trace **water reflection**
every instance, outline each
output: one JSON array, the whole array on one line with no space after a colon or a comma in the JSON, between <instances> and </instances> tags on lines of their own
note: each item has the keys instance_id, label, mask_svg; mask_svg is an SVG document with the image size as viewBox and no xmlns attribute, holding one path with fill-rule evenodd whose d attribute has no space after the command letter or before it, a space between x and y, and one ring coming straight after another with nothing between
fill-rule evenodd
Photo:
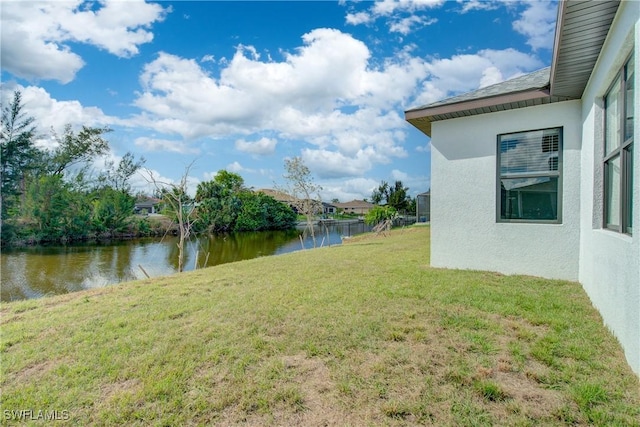
<instances>
[{"instance_id":1,"label":"water reflection","mask_svg":"<svg viewBox=\"0 0 640 427\"><path fill-rule=\"evenodd\" d=\"M141 267L152 277L177 273L178 251L176 236L162 239L139 239L122 242L97 243L59 246L35 247L3 252L0 256L1 266L0 274L1 284L0 295L2 301L26 299L71 292L104 286L145 277ZM201 237L190 241L185 256L185 271L242 260L285 253L302 249L299 230L288 231L245 233ZM343 237L370 230L361 223L342 223L326 228L316 228L317 244L323 246L340 244ZM312 248L313 244L309 237L303 241L305 248Z\"/></svg>"}]
</instances>

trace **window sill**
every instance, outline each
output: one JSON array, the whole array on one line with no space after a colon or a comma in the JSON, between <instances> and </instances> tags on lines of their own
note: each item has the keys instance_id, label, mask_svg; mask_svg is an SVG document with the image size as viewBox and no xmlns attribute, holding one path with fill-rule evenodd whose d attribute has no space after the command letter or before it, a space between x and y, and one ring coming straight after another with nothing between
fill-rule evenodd
<instances>
[{"instance_id":1,"label":"window sill","mask_svg":"<svg viewBox=\"0 0 640 427\"><path fill-rule=\"evenodd\" d=\"M602 235L607 236L607 238L614 238L630 244L633 242L633 236L625 233L621 233L617 231L611 230L604 228L596 229L595 228L594 232Z\"/></svg>"},{"instance_id":2,"label":"window sill","mask_svg":"<svg viewBox=\"0 0 640 427\"><path fill-rule=\"evenodd\" d=\"M562 221L548 220L514 220L516 219L508 220L500 220L500 219L495 222L498 224L521 224L544 225L563 225Z\"/></svg>"}]
</instances>

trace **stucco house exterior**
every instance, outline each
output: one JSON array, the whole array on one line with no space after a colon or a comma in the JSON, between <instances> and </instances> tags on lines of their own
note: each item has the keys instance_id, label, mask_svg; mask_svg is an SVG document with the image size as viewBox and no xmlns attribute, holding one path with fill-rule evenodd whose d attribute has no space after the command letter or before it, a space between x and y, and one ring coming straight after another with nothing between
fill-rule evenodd
<instances>
[{"instance_id":1,"label":"stucco house exterior","mask_svg":"<svg viewBox=\"0 0 640 427\"><path fill-rule=\"evenodd\" d=\"M362 200L353 200L348 202L342 203L334 203L335 206L345 214L357 214L364 215L376 206L372 203Z\"/></svg>"},{"instance_id":2,"label":"stucco house exterior","mask_svg":"<svg viewBox=\"0 0 640 427\"><path fill-rule=\"evenodd\" d=\"M406 119L431 138L431 264L438 267L489 270L510 274L522 274L579 281L611 330L621 343L630 366L640 376L640 166L640 152L633 147L640 134L636 113L640 104L638 68L640 60L640 1L579 1L569 0L559 2L552 66L502 83L404 112Z\"/></svg>"},{"instance_id":3,"label":"stucco house exterior","mask_svg":"<svg viewBox=\"0 0 640 427\"><path fill-rule=\"evenodd\" d=\"M279 190L269 189L260 189L255 191L261 193L262 193L275 199L276 200L289 206L297 213L301 210L309 209L315 215L323 213L323 202L315 199L300 199Z\"/></svg>"},{"instance_id":4,"label":"stucco house exterior","mask_svg":"<svg viewBox=\"0 0 640 427\"><path fill-rule=\"evenodd\" d=\"M297 200L292 196L282 191L272 189L268 189L264 188L265 189L260 189L255 192L262 193L273 198L279 202L291 205L295 204Z\"/></svg>"},{"instance_id":5,"label":"stucco house exterior","mask_svg":"<svg viewBox=\"0 0 640 427\"><path fill-rule=\"evenodd\" d=\"M337 208L333 203L323 202L322 201L323 209L323 214L326 215L333 215L337 213Z\"/></svg>"},{"instance_id":6,"label":"stucco house exterior","mask_svg":"<svg viewBox=\"0 0 640 427\"><path fill-rule=\"evenodd\" d=\"M155 198L148 197L144 197L139 199L135 201L134 210L136 214L144 213L149 214L154 214L158 213L158 206L162 201L162 200Z\"/></svg>"}]
</instances>

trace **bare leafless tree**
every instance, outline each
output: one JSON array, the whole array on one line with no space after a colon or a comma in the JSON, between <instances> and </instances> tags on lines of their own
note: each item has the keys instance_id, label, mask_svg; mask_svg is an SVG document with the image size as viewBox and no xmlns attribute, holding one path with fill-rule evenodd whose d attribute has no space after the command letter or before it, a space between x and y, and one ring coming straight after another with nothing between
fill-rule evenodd
<instances>
[{"instance_id":1,"label":"bare leafless tree","mask_svg":"<svg viewBox=\"0 0 640 427\"><path fill-rule=\"evenodd\" d=\"M178 225L179 241L177 245L179 250L178 261L178 271L182 272L184 268L185 246L191 234L196 219L194 201L187 195L187 182L190 170L194 162L191 162L185 169L185 170L178 184L159 180L150 170L146 169L147 181L153 184L158 193L162 196L162 200Z\"/></svg>"},{"instance_id":2,"label":"bare leafless tree","mask_svg":"<svg viewBox=\"0 0 640 427\"><path fill-rule=\"evenodd\" d=\"M316 247L316 239L313 221L316 215L322 212L322 204L319 193L322 189L322 187L314 183L309 169L300 157L295 157L291 159L285 159L285 176L286 184L284 188L278 188L278 190L287 194L292 197L290 203L295 210L306 218L306 225L304 233L310 233L314 248Z\"/></svg>"}]
</instances>

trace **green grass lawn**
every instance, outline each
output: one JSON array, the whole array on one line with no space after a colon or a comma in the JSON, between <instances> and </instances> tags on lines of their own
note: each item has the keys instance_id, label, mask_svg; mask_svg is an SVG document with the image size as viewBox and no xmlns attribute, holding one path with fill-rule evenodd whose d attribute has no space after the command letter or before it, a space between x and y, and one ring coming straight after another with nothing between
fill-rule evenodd
<instances>
[{"instance_id":1,"label":"green grass lawn","mask_svg":"<svg viewBox=\"0 0 640 427\"><path fill-rule=\"evenodd\" d=\"M627 365L620 348L577 283L473 271L434 269L429 266L429 227L415 227L392 231L387 237L369 235L353 238L343 245L233 263L187 273L43 299L1 304L2 424L20 424L11 411L30 410L28 419L57 412L69 425L419 425L640 425L640 382Z\"/></svg>"}]
</instances>

